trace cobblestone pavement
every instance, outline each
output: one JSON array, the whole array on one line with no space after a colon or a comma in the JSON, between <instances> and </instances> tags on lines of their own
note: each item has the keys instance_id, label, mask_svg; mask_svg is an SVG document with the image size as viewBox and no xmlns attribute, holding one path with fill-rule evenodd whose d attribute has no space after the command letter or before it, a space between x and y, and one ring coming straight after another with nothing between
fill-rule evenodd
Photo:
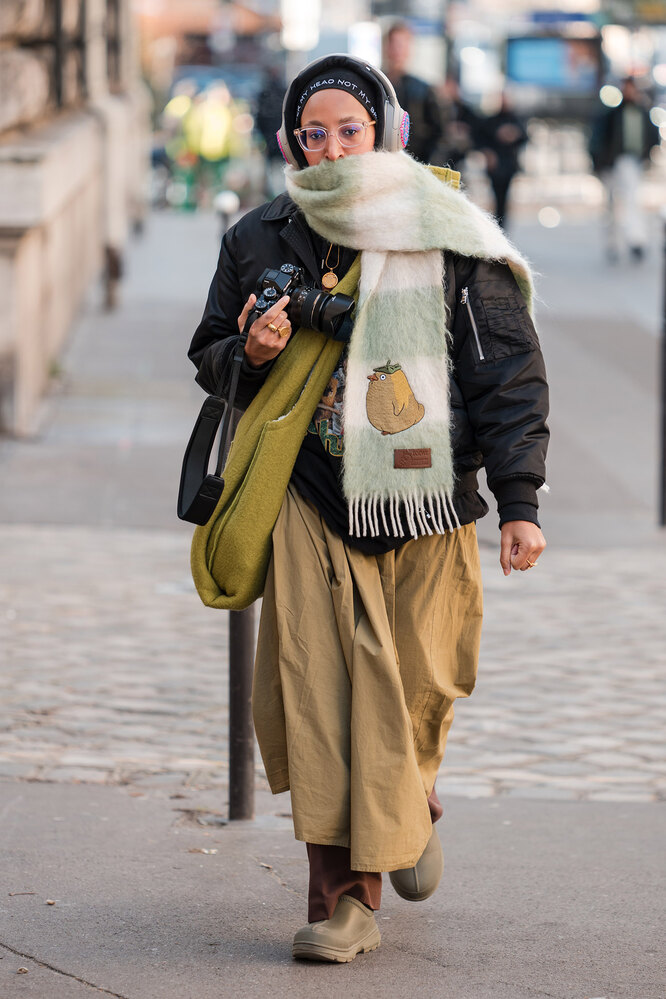
<instances>
[{"instance_id":1,"label":"cobblestone pavement","mask_svg":"<svg viewBox=\"0 0 666 999\"><path fill-rule=\"evenodd\" d=\"M176 784L224 790L227 783L227 615L202 607L189 578L187 533L71 527L1 525L0 535L3 569L0 579L0 646L5 664L5 688L0 708L0 775L19 779L133 784L146 790ZM652 550L547 550L537 571L502 577L494 548L482 544L486 594L486 620L478 687L470 701L460 702L437 788L441 793L475 797L499 795L604 801L649 802L666 798L666 764L663 747L666 695L661 677L666 639L662 589L654 583L665 578L666 549L659 541ZM258 787L267 786L258 767Z\"/></svg>"}]
</instances>

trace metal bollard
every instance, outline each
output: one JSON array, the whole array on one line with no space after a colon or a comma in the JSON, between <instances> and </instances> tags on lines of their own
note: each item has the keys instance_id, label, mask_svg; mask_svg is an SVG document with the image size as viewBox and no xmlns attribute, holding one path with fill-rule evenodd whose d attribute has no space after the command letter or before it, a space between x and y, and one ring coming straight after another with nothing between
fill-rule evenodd
<instances>
[{"instance_id":1,"label":"metal bollard","mask_svg":"<svg viewBox=\"0 0 666 999\"><path fill-rule=\"evenodd\" d=\"M661 464L659 482L659 527L666 527L666 208L660 213L663 225L662 235L664 242L663 255L662 296L663 294L661 323L661 441L660 456Z\"/></svg>"},{"instance_id":2,"label":"metal bollard","mask_svg":"<svg viewBox=\"0 0 666 999\"><path fill-rule=\"evenodd\" d=\"M251 704L255 641L254 634L255 611L253 605L242 611L230 611L229 616L229 820L245 820L254 818L254 731ZM232 416L232 430L234 436L243 413L234 409Z\"/></svg>"},{"instance_id":3,"label":"metal bollard","mask_svg":"<svg viewBox=\"0 0 666 999\"><path fill-rule=\"evenodd\" d=\"M254 605L242 611L230 611L229 660L229 820L254 819L254 734L251 704L251 697L254 659Z\"/></svg>"}]
</instances>

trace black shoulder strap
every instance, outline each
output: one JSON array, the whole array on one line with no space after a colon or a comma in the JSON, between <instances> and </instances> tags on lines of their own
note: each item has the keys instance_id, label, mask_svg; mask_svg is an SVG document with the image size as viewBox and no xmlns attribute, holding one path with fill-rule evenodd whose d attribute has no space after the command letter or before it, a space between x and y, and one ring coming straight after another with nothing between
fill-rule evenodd
<instances>
[{"instance_id":1,"label":"black shoulder strap","mask_svg":"<svg viewBox=\"0 0 666 999\"><path fill-rule=\"evenodd\" d=\"M247 336L247 327L239 337L234 350L230 383L227 402L221 397L226 371L218 384L216 394L208 396L203 404L186 448L181 471L177 509L178 518L199 525L205 525L215 510L223 491L224 481L221 474L228 454L232 415ZM214 475L208 472L208 466L217 431L222 421L217 464Z\"/></svg>"}]
</instances>

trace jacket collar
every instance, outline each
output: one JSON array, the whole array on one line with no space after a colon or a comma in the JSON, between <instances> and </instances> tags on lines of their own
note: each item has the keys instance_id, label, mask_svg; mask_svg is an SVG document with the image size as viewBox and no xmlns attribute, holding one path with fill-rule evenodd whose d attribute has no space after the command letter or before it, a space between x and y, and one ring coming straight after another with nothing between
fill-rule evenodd
<instances>
[{"instance_id":1,"label":"jacket collar","mask_svg":"<svg viewBox=\"0 0 666 999\"><path fill-rule=\"evenodd\" d=\"M310 277L317 284L319 280L319 274L316 259L303 216L295 202L286 194L281 194L266 205L260 216L262 221L287 222L280 231L280 236L289 244L309 273Z\"/></svg>"},{"instance_id":2,"label":"jacket collar","mask_svg":"<svg viewBox=\"0 0 666 999\"><path fill-rule=\"evenodd\" d=\"M287 194L280 194L266 205L261 215L261 220L276 221L282 220L291 216L298 211L298 207Z\"/></svg>"}]
</instances>

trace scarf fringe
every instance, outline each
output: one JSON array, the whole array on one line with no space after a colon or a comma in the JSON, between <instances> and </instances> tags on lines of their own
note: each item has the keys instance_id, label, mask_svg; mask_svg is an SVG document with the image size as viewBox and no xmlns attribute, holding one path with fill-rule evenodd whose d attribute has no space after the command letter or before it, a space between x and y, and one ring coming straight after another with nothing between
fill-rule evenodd
<instances>
[{"instance_id":1,"label":"scarf fringe","mask_svg":"<svg viewBox=\"0 0 666 999\"><path fill-rule=\"evenodd\" d=\"M348 505L349 519L349 535L357 537L377 537L381 532L378 511L381 515L384 533L391 536L403 538L407 532L413 539L425 535L444 534L461 528L451 496L447 493L414 490L403 496L391 495L384 500L378 492L365 496L357 496L350 500ZM387 506L390 526L387 519Z\"/></svg>"}]
</instances>

